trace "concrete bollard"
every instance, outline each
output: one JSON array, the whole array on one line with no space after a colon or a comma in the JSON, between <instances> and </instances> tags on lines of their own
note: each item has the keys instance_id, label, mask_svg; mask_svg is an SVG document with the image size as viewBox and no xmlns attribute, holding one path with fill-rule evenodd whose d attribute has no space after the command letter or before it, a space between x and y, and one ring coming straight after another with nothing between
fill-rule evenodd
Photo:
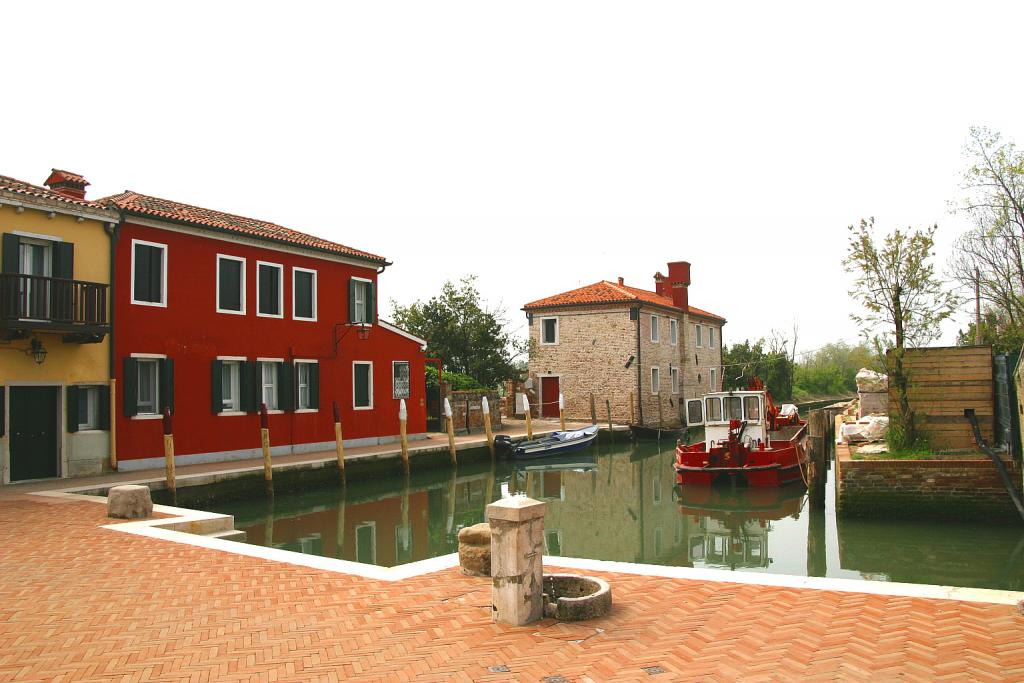
<instances>
[{"instance_id":1,"label":"concrete bollard","mask_svg":"<svg viewBox=\"0 0 1024 683\"><path fill-rule=\"evenodd\" d=\"M122 485L113 487L108 491L107 500L107 516L112 518L131 519L147 518L152 515L153 507L149 487L141 485Z\"/></svg>"},{"instance_id":2,"label":"concrete bollard","mask_svg":"<svg viewBox=\"0 0 1024 683\"><path fill-rule=\"evenodd\" d=\"M491 532L492 617L494 621L519 626L543 619L543 522L546 509L545 503L524 497L516 496L497 501L487 506L487 517Z\"/></svg>"}]
</instances>

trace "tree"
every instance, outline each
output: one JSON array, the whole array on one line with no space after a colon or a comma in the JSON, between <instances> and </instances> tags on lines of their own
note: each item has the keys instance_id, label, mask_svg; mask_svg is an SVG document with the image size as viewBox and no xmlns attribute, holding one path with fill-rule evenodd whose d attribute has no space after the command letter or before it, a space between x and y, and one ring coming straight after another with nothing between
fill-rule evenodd
<instances>
[{"instance_id":1,"label":"tree","mask_svg":"<svg viewBox=\"0 0 1024 683\"><path fill-rule=\"evenodd\" d=\"M773 350L765 351L765 339L759 339L753 343L748 340L723 348L723 389L746 389L754 377L761 379L777 401L787 401L791 400L793 372L791 359L785 350L786 340L780 342L778 334L773 331Z\"/></svg>"},{"instance_id":2,"label":"tree","mask_svg":"<svg viewBox=\"0 0 1024 683\"><path fill-rule=\"evenodd\" d=\"M395 321L399 326L428 341L427 353L441 358L447 370L469 376L485 387L494 387L502 380L517 376L513 364L516 357L525 351L526 343L516 339L506 330L507 322L502 308L489 308L482 299L475 283L476 277L471 275L463 278L457 284L449 281L444 284L440 293L425 302L417 301L405 307L392 301Z\"/></svg>"},{"instance_id":3,"label":"tree","mask_svg":"<svg viewBox=\"0 0 1024 683\"><path fill-rule=\"evenodd\" d=\"M908 380L903 361L905 348L925 345L938 337L940 323L951 315L957 304L955 295L944 288L931 263L937 225L922 230L896 229L877 242L874 233L874 218L860 220L859 226L849 226L850 235L847 256L842 262L845 270L855 275L854 288L848 293L865 311L850 315L877 349L891 349L888 366L891 387L896 390L899 415L890 417L890 440L896 448L915 446L917 437L913 413L910 408L907 391Z\"/></svg>"},{"instance_id":4,"label":"tree","mask_svg":"<svg viewBox=\"0 0 1024 683\"><path fill-rule=\"evenodd\" d=\"M970 161L961 185L966 194L959 207L959 211L968 215L974 223L974 228L958 238L950 263L951 275L972 295L977 292L986 315L982 325L983 339L997 347L1006 348L1018 343L1024 329L1024 153L1018 152L1012 142L1003 142L999 134L984 128L972 128L965 153Z\"/></svg>"},{"instance_id":5,"label":"tree","mask_svg":"<svg viewBox=\"0 0 1024 683\"><path fill-rule=\"evenodd\" d=\"M841 341L828 344L805 356L803 360L795 366L794 389L794 397L797 401L813 397L835 397L854 394L857 390L856 383L856 374L862 368L884 370L878 359L865 344L853 346Z\"/></svg>"}]
</instances>

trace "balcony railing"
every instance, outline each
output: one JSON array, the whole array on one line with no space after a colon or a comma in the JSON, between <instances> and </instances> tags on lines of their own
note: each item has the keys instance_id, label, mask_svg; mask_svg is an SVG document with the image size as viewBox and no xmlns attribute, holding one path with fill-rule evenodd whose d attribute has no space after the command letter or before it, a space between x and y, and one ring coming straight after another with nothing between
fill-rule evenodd
<instances>
[{"instance_id":1,"label":"balcony railing","mask_svg":"<svg viewBox=\"0 0 1024 683\"><path fill-rule=\"evenodd\" d=\"M1 273L0 278L0 326L10 327L11 321L22 321L52 323L54 327L66 329L95 328L109 325L107 305L107 284L21 274Z\"/></svg>"}]
</instances>

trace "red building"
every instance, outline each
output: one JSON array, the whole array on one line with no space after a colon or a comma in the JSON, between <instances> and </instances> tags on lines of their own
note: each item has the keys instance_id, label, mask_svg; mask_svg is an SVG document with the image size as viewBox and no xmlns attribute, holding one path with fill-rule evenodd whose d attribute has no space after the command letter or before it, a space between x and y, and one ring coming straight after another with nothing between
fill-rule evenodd
<instances>
[{"instance_id":1,"label":"red building","mask_svg":"<svg viewBox=\"0 0 1024 683\"><path fill-rule=\"evenodd\" d=\"M269 412L273 455L334 449L332 400L340 405L346 446L397 441L399 400L406 398L410 436L426 432L423 341L377 318L378 277L389 264L384 258L274 224L129 192L104 199L123 212L115 244L113 362L119 403L116 442L120 470L161 466L163 453L160 415L166 406L173 411L177 461L188 464L259 456L259 405L266 402Z\"/></svg>"}]
</instances>

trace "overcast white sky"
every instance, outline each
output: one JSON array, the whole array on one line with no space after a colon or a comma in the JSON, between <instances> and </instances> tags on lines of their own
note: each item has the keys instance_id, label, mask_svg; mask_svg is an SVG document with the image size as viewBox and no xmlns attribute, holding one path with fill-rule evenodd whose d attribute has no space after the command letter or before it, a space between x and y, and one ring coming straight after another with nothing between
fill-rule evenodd
<instances>
[{"instance_id":1,"label":"overcast white sky","mask_svg":"<svg viewBox=\"0 0 1024 683\"><path fill-rule=\"evenodd\" d=\"M967 222L949 213L965 163L961 151L971 125L988 125L1024 145L1024 100L1020 79L1022 3L830 3L536 2L256 3L4 3L0 44L0 173L40 184L52 166L80 172L91 181L91 199L127 189L273 221L389 257L395 263L381 278L382 305L429 297L446 279L474 273L487 300L505 305L515 328L524 331L523 303L591 282L623 276L630 285L653 288L652 274L673 259L693 262L691 303L727 317L726 344L800 324L800 350L858 336L849 318L848 279L842 270L847 225L872 214L883 227L938 223L940 263ZM953 343L953 324L941 341Z\"/></svg>"}]
</instances>

